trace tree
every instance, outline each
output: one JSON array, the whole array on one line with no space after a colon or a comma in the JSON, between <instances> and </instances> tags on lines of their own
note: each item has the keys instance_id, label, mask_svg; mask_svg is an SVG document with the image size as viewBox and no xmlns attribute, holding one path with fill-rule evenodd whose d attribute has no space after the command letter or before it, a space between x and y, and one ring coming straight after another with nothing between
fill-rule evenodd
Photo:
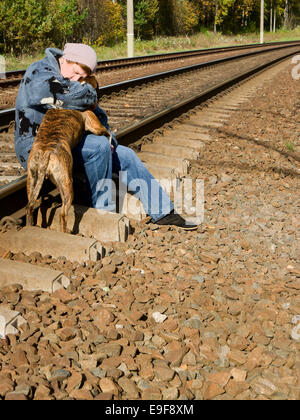
<instances>
[{"instance_id":1,"label":"tree","mask_svg":"<svg viewBox=\"0 0 300 420\"><path fill-rule=\"evenodd\" d=\"M196 28L199 22L199 8L197 3L193 0L168 0L159 3L159 12L160 32L166 35L187 34L192 33Z\"/></svg>"},{"instance_id":2,"label":"tree","mask_svg":"<svg viewBox=\"0 0 300 420\"><path fill-rule=\"evenodd\" d=\"M44 0L38 2L35 0L1 0L0 7L0 30L1 50L6 53L10 52L14 54L18 54L29 49L29 47L33 50L41 45L41 35L43 31L43 24L47 15L46 8L46 1Z\"/></svg>"},{"instance_id":3,"label":"tree","mask_svg":"<svg viewBox=\"0 0 300 420\"><path fill-rule=\"evenodd\" d=\"M67 42L75 42L82 37L82 30L87 14L87 10L80 10L77 0L50 0L47 5L47 17L44 25L45 31L55 46L62 47Z\"/></svg>"},{"instance_id":4,"label":"tree","mask_svg":"<svg viewBox=\"0 0 300 420\"><path fill-rule=\"evenodd\" d=\"M12 53L16 55L29 52L48 46L62 47L65 42L84 42L94 45L112 45L124 39L126 34L126 10L127 0L0 0L0 53ZM202 28L216 30L226 33L237 33L241 31L255 31L259 30L260 10L260 0L134 0L135 10L135 25L136 35L143 39L150 39L157 35L180 35L189 34ZM270 29L275 31L275 26L289 28L293 28L300 23L300 0L265 0L265 20L270 19Z\"/></svg>"},{"instance_id":5,"label":"tree","mask_svg":"<svg viewBox=\"0 0 300 420\"><path fill-rule=\"evenodd\" d=\"M157 34L169 35L190 34L197 26L199 21L198 12L197 1L193 0L165 0L161 1L157 0L134 0L135 10L135 27L136 35L142 39L148 39ZM118 0L119 4L123 7L124 18L126 19L126 0Z\"/></svg>"},{"instance_id":6,"label":"tree","mask_svg":"<svg viewBox=\"0 0 300 420\"><path fill-rule=\"evenodd\" d=\"M216 35L217 29L217 25L219 25L223 22L224 18L228 15L230 8L234 5L235 1L236 0L213 0L213 4L212 6L214 9L214 32Z\"/></svg>"},{"instance_id":7,"label":"tree","mask_svg":"<svg viewBox=\"0 0 300 420\"><path fill-rule=\"evenodd\" d=\"M287 28L294 28L300 21L300 5L299 0L281 0L285 3L281 5L284 10L283 14L284 16L284 27Z\"/></svg>"},{"instance_id":8,"label":"tree","mask_svg":"<svg viewBox=\"0 0 300 420\"><path fill-rule=\"evenodd\" d=\"M276 24L278 21L278 26L282 26L287 29L292 29L300 23L300 4L299 0L269 0L270 18L271 22L271 15L273 15L273 31L275 31Z\"/></svg>"},{"instance_id":9,"label":"tree","mask_svg":"<svg viewBox=\"0 0 300 420\"><path fill-rule=\"evenodd\" d=\"M123 9L122 3L111 0L77 0L78 2L79 8L82 13L86 10L86 17L82 26L81 35L84 42L99 45L111 45L125 38L125 27L124 20L122 15Z\"/></svg>"},{"instance_id":10,"label":"tree","mask_svg":"<svg viewBox=\"0 0 300 420\"><path fill-rule=\"evenodd\" d=\"M74 41L80 38L80 30L85 17L85 13L80 13L77 4L77 0L1 0L0 7L0 39L4 40L0 47L3 52L10 52L16 55L25 52L31 52L42 47L53 45L60 47L67 41Z\"/></svg>"},{"instance_id":11,"label":"tree","mask_svg":"<svg viewBox=\"0 0 300 420\"><path fill-rule=\"evenodd\" d=\"M152 39L156 31L158 19L159 4L158 0L140 0L135 2L135 14L134 23L136 32L138 37L145 39Z\"/></svg>"},{"instance_id":12,"label":"tree","mask_svg":"<svg viewBox=\"0 0 300 420\"><path fill-rule=\"evenodd\" d=\"M184 0L176 0L174 5L173 16L173 22L175 33L184 34L191 34L196 27L198 23L198 19L195 6L192 1Z\"/></svg>"}]
</instances>

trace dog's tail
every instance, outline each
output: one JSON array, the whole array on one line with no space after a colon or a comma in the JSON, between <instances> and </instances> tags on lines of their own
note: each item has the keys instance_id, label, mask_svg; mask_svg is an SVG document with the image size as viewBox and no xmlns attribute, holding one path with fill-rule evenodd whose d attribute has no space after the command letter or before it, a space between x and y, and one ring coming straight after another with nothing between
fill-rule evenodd
<instances>
[{"instance_id":1,"label":"dog's tail","mask_svg":"<svg viewBox=\"0 0 300 420\"><path fill-rule=\"evenodd\" d=\"M27 187L28 203L28 207L33 207L38 197L43 184L46 177L47 169L49 164L50 156L50 152L46 151L43 156L42 162L36 160L34 155L32 159L28 159L28 166Z\"/></svg>"}]
</instances>

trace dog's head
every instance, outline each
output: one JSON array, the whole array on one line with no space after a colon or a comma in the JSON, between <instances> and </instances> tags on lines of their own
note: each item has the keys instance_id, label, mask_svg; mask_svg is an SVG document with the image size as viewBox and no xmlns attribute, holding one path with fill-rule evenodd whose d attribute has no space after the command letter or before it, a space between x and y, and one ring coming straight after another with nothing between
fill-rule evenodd
<instances>
[{"instance_id":1,"label":"dog's head","mask_svg":"<svg viewBox=\"0 0 300 420\"><path fill-rule=\"evenodd\" d=\"M85 78L80 78L79 81L82 84L87 83L91 85L96 91L97 95L97 99L99 102L100 98L100 92L99 85L95 76L91 75Z\"/></svg>"}]
</instances>

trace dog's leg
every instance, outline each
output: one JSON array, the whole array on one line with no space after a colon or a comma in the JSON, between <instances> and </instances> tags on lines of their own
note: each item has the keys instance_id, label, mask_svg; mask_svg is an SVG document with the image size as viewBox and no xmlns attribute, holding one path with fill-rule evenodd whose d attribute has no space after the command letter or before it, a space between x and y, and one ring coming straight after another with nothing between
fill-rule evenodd
<instances>
[{"instance_id":1,"label":"dog's leg","mask_svg":"<svg viewBox=\"0 0 300 420\"><path fill-rule=\"evenodd\" d=\"M28 171L27 180L27 191L28 203L26 209L26 225L28 226L32 226L33 224L33 208L34 206L33 193L36 182L36 179L32 174L30 170Z\"/></svg>"},{"instance_id":2,"label":"dog's leg","mask_svg":"<svg viewBox=\"0 0 300 420\"><path fill-rule=\"evenodd\" d=\"M45 174L43 170L39 171L38 172L35 162L28 160L27 183L27 191L28 203L26 209L26 223L29 227L33 225L33 218L34 206L36 202L38 197L45 178Z\"/></svg>"},{"instance_id":3,"label":"dog's leg","mask_svg":"<svg viewBox=\"0 0 300 420\"><path fill-rule=\"evenodd\" d=\"M52 175L54 179L56 185L59 191L62 201L62 206L60 216L60 228L61 232L68 233L67 226L67 218L69 210L73 201L73 195L74 197L73 188L72 171L72 167L67 169L66 167L61 166L60 170L56 173Z\"/></svg>"},{"instance_id":4,"label":"dog's leg","mask_svg":"<svg viewBox=\"0 0 300 420\"><path fill-rule=\"evenodd\" d=\"M68 232L67 227L67 218L69 211L70 208L73 201L73 189L72 186L70 191L68 188L67 195L68 196L64 196L62 203L62 207L60 216L60 220L61 232L67 233Z\"/></svg>"},{"instance_id":5,"label":"dog's leg","mask_svg":"<svg viewBox=\"0 0 300 420\"><path fill-rule=\"evenodd\" d=\"M108 137L111 135L110 134L107 129L103 126L95 114L91 111L87 110L87 111L82 112L82 115L84 120L85 126L85 130L90 132L96 135L103 135Z\"/></svg>"}]
</instances>

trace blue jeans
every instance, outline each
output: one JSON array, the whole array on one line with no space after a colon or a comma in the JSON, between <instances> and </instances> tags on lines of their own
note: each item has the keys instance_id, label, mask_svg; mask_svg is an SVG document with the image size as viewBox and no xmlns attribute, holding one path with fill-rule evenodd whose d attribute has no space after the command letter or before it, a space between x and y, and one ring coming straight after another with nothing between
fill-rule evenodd
<instances>
[{"instance_id":1,"label":"blue jeans","mask_svg":"<svg viewBox=\"0 0 300 420\"><path fill-rule=\"evenodd\" d=\"M154 178L132 149L121 145L115 145L113 153L106 137L87 134L79 144L73 149L74 165L74 171L84 168L87 177L92 207L110 211L115 211L116 205L114 198L114 184L111 182L113 173L119 175L119 183L125 185L128 191L134 194L142 202L145 212L151 217L153 221L157 221L172 211L174 206L168 195Z\"/></svg>"}]
</instances>

